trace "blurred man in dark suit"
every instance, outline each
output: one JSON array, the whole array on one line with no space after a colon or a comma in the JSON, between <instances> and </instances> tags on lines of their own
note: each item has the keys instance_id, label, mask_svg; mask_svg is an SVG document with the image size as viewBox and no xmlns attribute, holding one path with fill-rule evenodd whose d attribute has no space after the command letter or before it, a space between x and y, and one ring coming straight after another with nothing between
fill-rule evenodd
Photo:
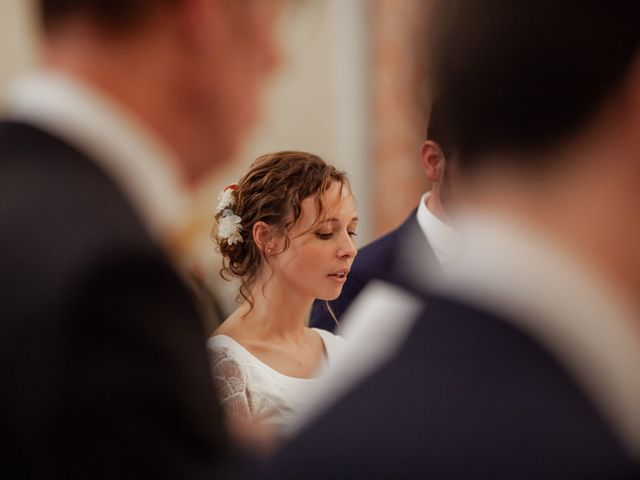
<instances>
[{"instance_id":1,"label":"blurred man in dark suit","mask_svg":"<svg viewBox=\"0 0 640 480\"><path fill-rule=\"evenodd\" d=\"M339 400L282 450L270 467L266 478L305 478L569 479L640 478L640 290L640 223L636 212L640 201L640 3L624 1L488 0L445 0L437 4L430 30L432 88L448 100L444 122L457 149L462 181L454 217L463 242L457 260L426 299L423 310L398 353Z\"/></svg>"},{"instance_id":2,"label":"blurred man in dark suit","mask_svg":"<svg viewBox=\"0 0 640 480\"><path fill-rule=\"evenodd\" d=\"M371 280L375 279L389 282L413 290L424 291L425 270L439 270L449 264L455 256L457 244L457 235L453 228L447 224L446 209L451 200L452 192L454 150L443 128L441 119L443 106L441 102L435 102L430 113L426 138L421 147L421 159L426 176L431 184L431 190L423 195L418 206L400 226L359 250L341 294L336 300L329 302L318 300L314 303L309 324L314 327L334 331L343 315L354 300Z\"/></svg>"},{"instance_id":3,"label":"blurred man in dark suit","mask_svg":"<svg viewBox=\"0 0 640 480\"><path fill-rule=\"evenodd\" d=\"M179 232L189 190L235 152L258 113L258 99L266 77L279 61L274 30L279 1L175 0L41 0L40 5L44 32L42 68L16 84L8 96L8 111L0 126L0 273L0 375L3 391L0 401L0 443L4 478L213 478L228 449L207 363L204 332L191 296L170 263L170 244Z\"/></svg>"}]
</instances>

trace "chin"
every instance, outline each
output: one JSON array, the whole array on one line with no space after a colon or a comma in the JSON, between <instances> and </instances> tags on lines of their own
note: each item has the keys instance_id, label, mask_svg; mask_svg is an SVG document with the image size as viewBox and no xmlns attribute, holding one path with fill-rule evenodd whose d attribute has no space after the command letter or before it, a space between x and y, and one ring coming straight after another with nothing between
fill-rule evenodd
<instances>
[{"instance_id":1,"label":"chin","mask_svg":"<svg viewBox=\"0 0 640 480\"><path fill-rule=\"evenodd\" d=\"M341 289L336 292L329 293L327 292L326 291L324 295L317 296L316 298L320 300L327 301L331 301L335 300L340 296L342 289Z\"/></svg>"}]
</instances>

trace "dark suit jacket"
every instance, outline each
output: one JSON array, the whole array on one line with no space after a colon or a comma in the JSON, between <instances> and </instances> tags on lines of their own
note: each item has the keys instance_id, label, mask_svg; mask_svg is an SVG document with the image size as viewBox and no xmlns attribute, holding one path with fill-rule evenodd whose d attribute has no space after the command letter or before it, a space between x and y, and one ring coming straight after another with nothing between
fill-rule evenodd
<instances>
[{"instance_id":1,"label":"dark suit jacket","mask_svg":"<svg viewBox=\"0 0 640 480\"><path fill-rule=\"evenodd\" d=\"M339 297L329 303L338 321L352 302L372 279L377 279L398 285L411 291L424 292L426 270L441 268L416 218L417 209L414 210L405 221L397 228L359 250L351 269L347 280ZM316 300L313 305L310 320L310 326L327 330L334 331L336 327L336 323L327 310L325 300Z\"/></svg>"},{"instance_id":2,"label":"dark suit jacket","mask_svg":"<svg viewBox=\"0 0 640 480\"><path fill-rule=\"evenodd\" d=\"M191 296L116 185L82 153L45 132L24 124L1 122L0 127L0 303L0 385L0 456L4 478L211 478L227 447L208 366L204 331Z\"/></svg>"},{"instance_id":3,"label":"dark suit jacket","mask_svg":"<svg viewBox=\"0 0 640 480\"><path fill-rule=\"evenodd\" d=\"M277 479L490 479L640 479L640 466L627 456L609 426L574 379L543 346L505 320L488 312L445 298L431 297L399 354L374 374L364 381L282 450L262 478Z\"/></svg>"}]
</instances>

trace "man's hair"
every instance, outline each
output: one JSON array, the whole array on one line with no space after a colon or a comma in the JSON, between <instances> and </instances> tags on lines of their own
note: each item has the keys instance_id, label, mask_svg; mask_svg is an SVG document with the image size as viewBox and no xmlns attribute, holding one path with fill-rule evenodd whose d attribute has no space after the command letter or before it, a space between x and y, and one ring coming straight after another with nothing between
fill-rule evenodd
<instances>
[{"instance_id":1,"label":"man's hair","mask_svg":"<svg viewBox=\"0 0 640 480\"><path fill-rule=\"evenodd\" d=\"M120 32L129 30L143 22L155 10L161 7L176 3L181 0L39 0L41 20L45 31L50 32L59 24L71 18L84 17L88 19L98 26L108 31L115 32Z\"/></svg>"},{"instance_id":2,"label":"man's hair","mask_svg":"<svg viewBox=\"0 0 640 480\"><path fill-rule=\"evenodd\" d=\"M429 41L431 64L430 72L436 96L447 98L443 121L464 167L473 167L483 155L501 152L530 154L550 149L580 131L622 84L637 56L640 44L640 1L632 0L441 0L433 12ZM536 155L522 155L533 159Z\"/></svg>"},{"instance_id":3,"label":"man's hair","mask_svg":"<svg viewBox=\"0 0 640 480\"><path fill-rule=\"evenodd\" d=\"M444 122L444 114L445 106L442 100L439 99L433 102L429 116L428 127L426 133L426 139L434 142L438 144L446 159L453 154L454 150L453 144Z\"/></svg>"}]
</instances>

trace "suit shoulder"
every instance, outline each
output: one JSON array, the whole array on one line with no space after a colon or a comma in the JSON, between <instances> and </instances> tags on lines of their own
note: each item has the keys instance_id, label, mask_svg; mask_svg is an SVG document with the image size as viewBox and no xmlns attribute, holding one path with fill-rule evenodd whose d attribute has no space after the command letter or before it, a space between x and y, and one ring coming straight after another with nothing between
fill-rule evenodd
<instances>
[{"instance_id":1,"label":"suit shoulder","mask_svg":"<svg viewBox=\"0 0 640 480\"><path fill-rule=\"evenodd\" d=\"M0 189L3 193L3 200L0 204L0 245L3 249L2 270L17 282L32 272L40 272L37 276L26 282L35 290L39 286L64 284L65 275L71 275L93 262L116 257L123 253L135 251L148 251L154 247L146 230L127 200L110 178L96 166L92 160L58 139L34 128L17 124L0 123Z\"/></svg>"},{"instance_id":2,"label":"suit shoulder","mask_svg":"<svg viewBox=\"0 0 640 480\"><path fill-rule=\"evenodd\" d=\"M608 478L616 471L636 472L605 419L573 377L545 346L516 327L513 320L455 300L435 296L427 298L422 311L403 345L395 356L339 401L328 414L309 427L295 446L295 458L302 458L319 440L328 442L327 452L317 464L309 467L327 470L324 463L346 475L386 478L400 475L409 478L439 476L443 478L468 478L480 469L495 478L509 477L504 462L504 452L509 451L510 460L537 478L569 478L582 471L581 477ZM341 442L333 447L330 438L340 438ZM385 459L372 466L371 458ZM451 457L465 460L450 462ZM404 449L397 451L398 441ZM291 468L282 462L279 467ZM306 464L306 457L299 464Z\"/></svg>"},{"instance_id":3,"label":"suit shoulder","mask_svg":"<svg viewBox=\"0 0 640 480\"><path fill-rule=\"evenodd\" d=\"M363 274L372 270L377 270L394 261L396 250L400 244L401 237L399 227L378 238L358 250L358 253L354 261L352 269L356 274Z\"/></svg>"},{"instance_id":4,"label":"suit shoulder","mask_svg":"<svg viewBox=\"0 0 640 480\"><path fill-rule=\"evenodd\" d=\"M3 236L12 233L25 235L32 233L34 239L47 239L50 243L63 236L65 242L74 242L74 236L111 237L133 232L140 233L140 222L120 190L110 178L86 155L45 132L25 125L0 123L0 144L2 148L0 170L0 184L6 201L0 206Z\"/></svg>"},{"instance_id":5,"label":"suit shoulder","mask_svg":"<svg viewBox=\"0 0 640 480\"><path fill-rule=\"evenodd\" d=\"M400 263L405 261L407 254L406 249L416 235L422 235L416 216L415 209L399 226L360 249L352 267L352 273L361 278L363 284L374 278L379 278L404 285L400 278L395 278L394 273Z\"/></svg>"},{"instance_id":6,"label":"suit shoulder","mask_svg":"<svg viewBox=\"0 0 640 480\"><path fill-rule=\"evenodd\" d=\"M409 215L401 224L392 230L372 241L358 250L358 255L356 259L379 261L395 256L405 243L407 236L412 236L415 229L418 228L416 217L416 209L409 214Z\"/></svg>"}]
</instances>

